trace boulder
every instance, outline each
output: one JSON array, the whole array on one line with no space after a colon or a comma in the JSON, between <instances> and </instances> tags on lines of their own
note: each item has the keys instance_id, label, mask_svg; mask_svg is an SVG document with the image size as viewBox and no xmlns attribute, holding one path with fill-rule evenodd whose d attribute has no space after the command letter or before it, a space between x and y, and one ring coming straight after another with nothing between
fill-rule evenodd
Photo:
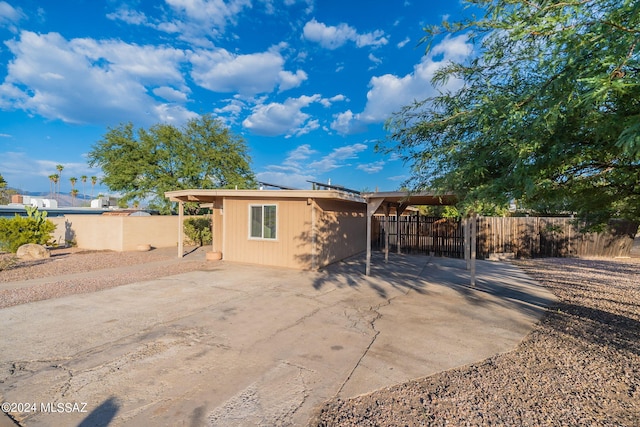
<instances>
[{"instance_id":1,"label":"boulder","mask_svg":"<svg viewBox=\"0 0 640 427\"><path fill-rule=\"evenodd\" d=\"M34 244L26 244L19 247L16 253L17 257L22 260L38 260L43 259L50 258L50 251L42 245Z\"/></svg>"}]
</instances>

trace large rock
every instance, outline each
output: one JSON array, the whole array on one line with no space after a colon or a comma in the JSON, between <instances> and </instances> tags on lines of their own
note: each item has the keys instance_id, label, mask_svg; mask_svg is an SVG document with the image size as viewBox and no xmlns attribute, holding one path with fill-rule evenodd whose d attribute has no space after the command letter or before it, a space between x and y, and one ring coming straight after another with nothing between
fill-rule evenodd
<instances>
[{"instance_id":1,"label":"large rock","mask_svg":"<svg viewBox=\"0 0 640 427\"><path fill-rule=\"evenodd\" d=\"M26 244L19 247L15 255L20 259L25 260L34 260L45 259L50 257L50 251L42 245L34 244Z\"/></svg>"}]
</instances>

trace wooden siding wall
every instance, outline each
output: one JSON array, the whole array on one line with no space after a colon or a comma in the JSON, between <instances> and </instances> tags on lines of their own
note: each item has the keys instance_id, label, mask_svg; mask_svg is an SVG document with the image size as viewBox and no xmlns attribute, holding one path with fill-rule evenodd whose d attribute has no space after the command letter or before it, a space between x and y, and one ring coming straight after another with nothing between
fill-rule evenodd
<instances>
[{"instance_id":1,"label":"wooden siding wall","mask_svg":"<svg viewBox=\"0 0 640 427\"><path fill-rule=\"evenodd\" d=\"M571 218L541 217L478 217L477 258L486 259L493 253L513 253L517 257L603 256L608 257L629 256L638 226L627 221L611 221L607 231L598 233L581 233L582 224L577 223ZM460 221L432 217L402 216L398 225L395 216L389 216L389 223L386 227L384 217L376 216L373 220L372 244L379 249L383 249L385 232L389 233L390 250L395 253L399 240L402 252L431 253L440 256L463 258L463 235Z\"/></svg>"},{"instance_id":2,"label":"wooden siding wall","mask_svg":"<svg viewBox=\"0 0 640 427\"><path fill-rule=\"evenodd\" d=\"M362 252L366 250L366 205L362 204L358 205L351 203L319 199L315 201L319 209L317 216L316 239L318 254L317 259L318 267L322 267L332 263Z\"/></svg>"},{"instance_id":3,"label":"wooden siding wall","mask_svg":"<svg viewBox=\"0 0 640 427\"><path fill-rule=\"evenodd\" d=\"M253 199L225 198L224 203L224 246L222 250L224 259L239 262L302 269L310 268L311 258L306 255L311 253L311 241L307 237L311 222L311 207L306 200L276 199ZM249 239L249 205L277 205L277 239Z\"/></svg>"}]
</instances>

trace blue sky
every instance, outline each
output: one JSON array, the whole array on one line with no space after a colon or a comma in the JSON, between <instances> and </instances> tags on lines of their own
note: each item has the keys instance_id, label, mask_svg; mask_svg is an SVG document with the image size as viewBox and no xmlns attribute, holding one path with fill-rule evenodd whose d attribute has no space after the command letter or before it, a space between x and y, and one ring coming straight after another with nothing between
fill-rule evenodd
<instances>
[{"instance_id":1,"label":"blue sky","mask_svg":"<svg viewBox=\"0 0 640 427\"><path fill-rule=\"evenodd\" d=\"M11 186L30 191L49 191L49 174L56 173L55 166L63 163L61 191L70 191L69 177L100 175L102 171L88 168L85 155L109 128L127 122L146 128L159 122L180 125L197 114L212 113L248 142L253 169L260 181L310 189L307 180L326 182L360 190L396 190L411 173L397 156L375 153L374 142L387 136L382 125L394 110L435 93L429 81L435 70L449 60L461 60L474 52L463 36L441 39L429 56L424 55L425 45L418 45L424 26L459 17L463 12L458 1L398 0L102 0L0 0L0 172ZM450 81L447 86L454 89L460 82ZM109 192L99 184L96 191Z\"/></svg>"}]
</instances>

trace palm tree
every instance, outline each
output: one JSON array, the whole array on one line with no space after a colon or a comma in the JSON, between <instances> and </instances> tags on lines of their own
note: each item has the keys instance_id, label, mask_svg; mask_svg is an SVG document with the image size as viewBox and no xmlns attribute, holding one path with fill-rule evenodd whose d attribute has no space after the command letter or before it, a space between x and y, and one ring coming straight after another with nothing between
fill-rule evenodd
<instances>
[{"instance_id":1,"label":"palm tree","mask_svg":"<svg viewBox=\"0 0 640 427\"><path fill-rule=\"evenodd\" d=\"M60 191L61 177L61 173L64 168L65 167L61 164L55 165L58 172L58 179L57 184L58 182L58 188L57 192L59 195Z\"/></svg>"},{"instance_id":2,"label":"palm tree","mask_svg":"<svg viewBox=\"0 0 640 427\"><path fill-rule=\"evenodd\" d=\"M75 177L70 177L69 179L72 187L72 191L75 187L76 182L77 184L77 178Z\"/></svg>"},{"instance_id":3,"label":"palm tree","mask_svg":"<svg viewBox=\"0 0 640 427\"><path fill-rule=\"evenodd\" d=\"M50 181L50 197L55 198L55 191L54 178L57 176L54 174L50 175L48 177Z\"/></svg>"},{"instance_id":4,"label":"palm tree","mask_svg":"<svg viewBox=\"0 0 640 427\"><path fill-rule=\"evenodd\" d=\"M54 191L55 195L55 198L58 202L57 187L58 189L57 185L59 181L59 176L58 174L54 174L50 176L50 178L53 182Z\"/></svg>"},{"instance_id":5,"label":"palm tree","mask_svg":"<svg viewBox=\"0 0 640 427\"><path fill-rule=\"evenodd\" d=\"M72 202L72 206L75 206L75 200L78 194L79 190L74 188L71 190Z\"/></svg>"},{"instance_id":6,"label":"palm tree","mask_svg":"<svg viewBox=\"0 0 640 427\"><path fill-rule=\"evenodd\" d=\"M81 179L82 184L83 188L83 200L86 200L86 195L85 186L88 177L86 175L82 175L80 179Z\"/></svg>"},{"instance_id":7,"label":"palm tree","mask_svg":"<svg viewBox=\"0 0 640 427\"><path fill-rule=\"evenodd\" d=\"M95 176L91 176L91 197L93 200L94 189L95 184L96 186L97 181L97 177Z\"/></svg>"}]
</instances>

